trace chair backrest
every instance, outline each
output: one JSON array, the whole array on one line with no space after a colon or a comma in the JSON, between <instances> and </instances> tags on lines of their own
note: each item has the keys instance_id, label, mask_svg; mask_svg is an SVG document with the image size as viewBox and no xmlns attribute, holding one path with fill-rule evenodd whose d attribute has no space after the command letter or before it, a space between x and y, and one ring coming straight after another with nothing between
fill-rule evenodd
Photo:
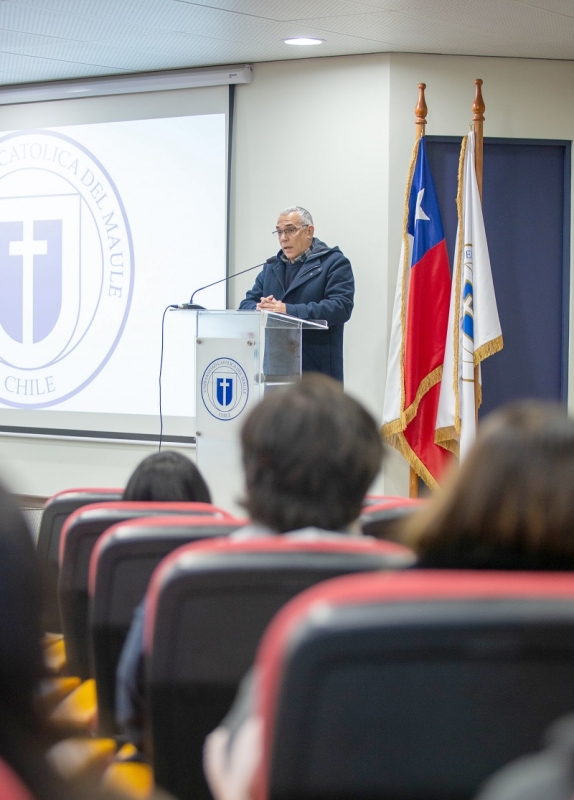
<instances>
[{"instance_id":1,"label":"chair backrest","mask_svg":"<svg viewBox=\"0 0 574 800\"><path fill-rule=\"evenodd\" d=\"M359 520L359 524L364 535L374 536L375 538L397 541L397 524L404 518L414 513L427 502L423 499L416 499L393 497L387 498L378 498L376 502L370 503L364 507Z\"/></svg>"},{"instance_id":2,"label":"chair backrest","mask_svg":"<svg viewBox=\"0 0 574 800\"><path fill-rule=\"evenodd\" d=\"M409 499L402 496L369 494L365 496L363 503L363 508L375 505L379 505L397 500L401 500Z\"/></svg>"},{"instance_id":3,"label":"chair backrest","mask_svg":"<svg viewBox=\"0 0 574 800\"><path fill-rule=\"evenodd\" d=\"M117 664L136 608L144 597L152 572L162 559L176 548L193 541L228 535L247 524L247 520L241 519L198 516L173 516L130 520L113 526L100 536L91 555L89 573L90 608L89 613L91 662L97 690L99 734L107 736L117 733L115 723L115 696Z\"/></svg>"},{"instance_id":4,"label":"chair backrest","mask_svg":"<svg viewBox=\"0 0 574 800\"><path fill-rule=\"evenodd\" d=\"M155 781L181 800L210 798L202 771L202 748L206 735L216 727L230 708L241 679L252 663L259 640L267 624L282 605L302 590L322 580L345 573L403 567L413 562L411 552L395 544L339 535L308 541L281 536L239 541L230 539L184 547L171 554L154 573L147 596L145 625L146 671Z\"/></svg>"},{"instance_id":5,"label":"chair backrest","mask_svg":"<svg viewBox=\"0 0 574 800\"><path fill-rule=\"evenodd\" d=\"M121 500L123 490L118 488L80 488L66 490L58 493L49 498L43 510L37 544L37 551L43 572L45 588L43 627L46 631L61 632L62 628L57 593L59 569L59 546L61 530L68 516L82 506L107 501Z\"/></svg>"},{"instance_id":6,"label":"chair backrest","mask_svg":"<svg viewBox=\"0 0 574 800\"><path fill-rule=\"evenodd\" d=\"M4 760L0 758L0 800L33 800L33 795L10 766Z\"/></svg>"},{"instance_id":7,"label":"chair backrest","mask_svg":"<svg viewBox=\"0 0 574 800\"><path fill-rule=\"evenodd\" d=\"M88 634L88 584L90 556L97 540L102 533L114 524L136 518L171 515L209 515L223 519L229 517L227 513L209 504L201 503L171 503L122 501L95 504L75 512L66 520L60 539L60 571L58 591L63 631L66 644L67 671L84 679L90 677Z\"/></svg>"},{"instance_id":8,"label":"chair backrest","mask_svg":"<svg viewBox=\"0 0 574 800\"><path fill-rule=\"evenodd\" d=\"M391 798L401 800L470 800L486 776L511 759L536 748L548 723L574 707L574 575L565 573L423 572L412 570L399 574L338 579L304 593L283 609L265 633L257 658L258 691L255 705L263 720L263 755L255 800L304 800Z\"/></svg>"}]
</instances>

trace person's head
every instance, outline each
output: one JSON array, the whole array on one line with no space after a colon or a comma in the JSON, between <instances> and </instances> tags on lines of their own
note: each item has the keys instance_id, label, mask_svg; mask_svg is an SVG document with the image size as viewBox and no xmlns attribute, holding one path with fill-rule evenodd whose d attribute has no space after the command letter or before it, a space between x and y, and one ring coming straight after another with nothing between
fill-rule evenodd
<instances>
[{"instance_id":1,"label":"person's head","mask_svg":"<svg viewBox=\"0 0 574 800\"><path fill-rule=\"evenodd\" d=\"M268 394L250 413L242 429L241 438L247 497L244 505L254 520L282 533L310 526L336 531L343 530L359 516L364 496L380 468L382 456L382 445L377 425L368 412L355 400L344 393L342 384L328 377L314 374L304 374L301 381Z\"/></svg>"},{"instance_id":2,"label":"person's head","mask_svg":"<svg viewBox=\"0 0 574 800\"><path fill-rule=\"evenodd\" d=\"M210 492L201 474L193 462L185 456L170 450L150 455L141 462L131 476L123 494L123 499L132 501L183 502L211 502Z\"/></svg>"},{"instance_id":3,"label":"person's head","mask_svg":"<svg viewBox=\"0 0 574 800\"><path fill-rule=\"evenodd\" d=\"M43 672L41 653L41 613L42 599L41 576L32 537L20 510L7 492L0 486L0 607L2 611L0 618L0 756L32 790L47 786L51 790L49 770L42 760L44 753L37 748L42 732L42 722L37 710L37 686ZM43 796L33 791L35 797Z\"/></svg>"},{"instance_id":4,"label":"person's head","mask_svg":"<svg viewBox=\"0 0 574 800\"><path fill-rule=\"evenodd\" d=\"M307 210L299 206L293 206L283 210L277 219L276 230L280 246L285 256L292 262L312 245L314 229L312 216Z\"/></svg>"},{"instance_id":5,"label":"person's head","mask_svg":"<svg viewBox=\"0 0 574 800\"><path fill-rule=\"evenodd\" d=\"M516 557L517 567L531 558L548 556L549 562L559 564L561 558L574 560L574 423L561 405L535 401L523 401L505 407L490 415L482 425L474 447L442 494L423 511L406 524L406 536L422 557L439 548L450 548L454 553L459 543L473 548L487 560L490 554L502 551Z\"/></svg>"},{"instance_id":6,"label":"person's head","mask_svg":"<svg viewBox=\"0 0 574 800\"><path fill-rule=\"evenodd\" d=\"M31 534L19 509L8 493L0 485L0 759L7 764L35 800L120 800L119 795L100 790L92 781L88 786L70 785L53 772L46 757L47 748L54 742L54 734L40 710L38 689L39 681L44 675L41 646L42 581L36 552Z\"/></svg>"}]
</instances>

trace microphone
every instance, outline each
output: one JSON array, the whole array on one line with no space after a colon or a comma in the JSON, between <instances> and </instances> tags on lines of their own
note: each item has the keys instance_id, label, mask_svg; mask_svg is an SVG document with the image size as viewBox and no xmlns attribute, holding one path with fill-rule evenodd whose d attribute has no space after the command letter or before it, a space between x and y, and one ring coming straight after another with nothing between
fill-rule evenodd
<instances>
[{"instance_id":1,"label":"microphone","mask_svg":"<svg viewBox=\"0 0 574 800\"><path fill-rule=\"evenodd\" d=\"M205 310L205 307L194 303L193 301L196 294L206 289L223 282L226 282L235 277L253 270L275 262L276 258L275 256L266 259L266 261L239 272L237 272L214 282L199 288L194 291L190 299L189 303L171 305L169 308L193 310Z\"/></svg>"}]
</instances>

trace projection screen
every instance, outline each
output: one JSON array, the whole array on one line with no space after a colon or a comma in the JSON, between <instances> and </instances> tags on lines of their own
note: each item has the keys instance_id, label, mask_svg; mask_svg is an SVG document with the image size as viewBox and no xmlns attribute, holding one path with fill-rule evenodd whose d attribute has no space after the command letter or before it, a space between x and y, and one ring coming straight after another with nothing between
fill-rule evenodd
<instances>
[{"instance_id":1,"label":"projection screen","mask_svg":"<svg viewBox=\"0 0 574 800\"><path fill-rule=\"evenodd\" d=\"M168 304L187 302L194 289L226 276L228 150L230 117L229 86L71 100L4 107L0 135L0 432L19 434L155 440L159 432L158 399L162 312ZM167 441L191 441L194 433L193 350L189 314L166 314L163 390L164 432ZM210 309L225 309L225 283L199 294L197 300Z\"/></svg>"}]
</instances>

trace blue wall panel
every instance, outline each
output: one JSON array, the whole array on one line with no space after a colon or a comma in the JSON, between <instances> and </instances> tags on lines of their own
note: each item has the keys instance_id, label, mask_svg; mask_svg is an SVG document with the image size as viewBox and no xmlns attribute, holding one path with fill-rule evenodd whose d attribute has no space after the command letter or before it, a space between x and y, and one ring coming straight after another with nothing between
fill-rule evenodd
<instances>
[{"instance_id":1,"label":"blue wall panel","mask_svg":"<svg viewBox=\"0 0 574 800\"><path fill-rule=\"evenodd\" d=\"M510 400L527 397L566 400L568 335L570 143L486 138L484 144L483 208L498 307L504 339L504 350L483 362L483 414ZM438 194L451 264L454 252L457 222L455 203L460 139L429 136L427 140L429 157Z\"/></svg>"}]
</instances>

